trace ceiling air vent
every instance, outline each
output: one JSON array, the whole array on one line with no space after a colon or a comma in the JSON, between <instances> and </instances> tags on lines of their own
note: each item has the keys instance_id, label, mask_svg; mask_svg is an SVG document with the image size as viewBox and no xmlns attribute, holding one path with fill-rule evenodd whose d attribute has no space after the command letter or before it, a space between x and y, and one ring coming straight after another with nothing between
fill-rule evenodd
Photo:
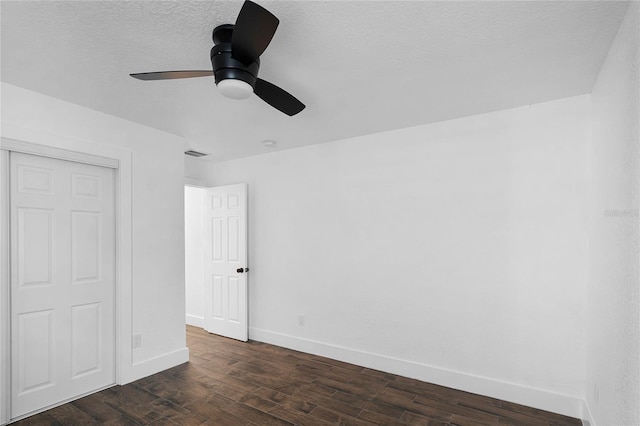
<instances>
[{"instance_id":1,"label":"ceiling air vent","mask_svg":"<svg viewBox=\"0 0 640 426\"><path fill-rule=\"evenodd\" d=\"M209 155L209 154L192 150L188 150L184 152L185 154L186 155L194 157L201 157Z\"/></svg>"}]
</instances>

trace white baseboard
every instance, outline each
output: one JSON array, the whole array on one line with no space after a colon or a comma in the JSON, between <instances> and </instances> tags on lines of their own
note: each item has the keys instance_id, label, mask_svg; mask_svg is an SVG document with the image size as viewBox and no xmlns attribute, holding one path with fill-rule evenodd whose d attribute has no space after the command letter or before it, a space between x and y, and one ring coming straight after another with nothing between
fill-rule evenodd
<instances>
[{"instance_id":1,"label":"white baseboard","mask_svg":"<svg viewBox=\"0 0 640 426\"><path fill-rule=\"evenodd\" d=\"M581 409L582 409L581 415L580 419L581 418L583 426L596 426L595 422L592 415L587 402L583 400Z\"/></svg>"},{"instance_id":2,"label":"white baseboard","mask_svg":"<svg viewBox=\"0 0 640 426\"><path fill-rule=\"evenodd\" d=\"M126 384L157 373L184 363L189 362L189 349L186 347L175 351L133 364L132 373L126 382L120 384Z\"/></svg>"},{"instance_id":3,"label":"white baseboard","mask_svg":"<svg viewBox=\"0 0 640 426\"><path fill-rule=\"evenodd\" d=\"M515 384L493 379L386 356L283 334L256 328L250 328L249 333L250 339L342 361L369 368L469 392L487 396L581 419L583 418L584 401L579 398Z\"/></svg>"},{"instance_id":4,"label":"white baseboard","mask_svg":"<svg viewBox=\"0 0 640 426\"><path fill-rule=\"evenodd\" d=\"M201 328L204 328L204 318L202 317L187 314L186 317L186 324L189 325Z\"/></svg>"}]
</instances>

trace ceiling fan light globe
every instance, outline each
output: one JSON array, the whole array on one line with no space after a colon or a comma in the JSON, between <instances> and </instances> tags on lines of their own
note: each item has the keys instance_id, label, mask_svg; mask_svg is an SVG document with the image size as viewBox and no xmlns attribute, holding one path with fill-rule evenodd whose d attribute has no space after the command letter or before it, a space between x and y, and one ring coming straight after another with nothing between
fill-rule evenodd
<instances>
[{"instance_id":1,"label":"ceiling fan light globe","mask_svg":"<svg viewBox=\"0 0 640 426\"><path fill-rule=\"evenodd\" d=\"M221 81L216 85L220 91L224 96L232 99L236 99L240 100L249 98L253 92L253 89L251 85L241 80L231 79L226 79Z\"/></svg>"}]
</instances>

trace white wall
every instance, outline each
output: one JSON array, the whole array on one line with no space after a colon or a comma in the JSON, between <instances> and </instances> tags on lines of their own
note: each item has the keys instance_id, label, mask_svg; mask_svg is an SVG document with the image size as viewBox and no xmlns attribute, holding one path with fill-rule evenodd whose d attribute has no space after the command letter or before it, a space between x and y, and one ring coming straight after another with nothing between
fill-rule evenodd
<instances>
[{"instance_id":1,"label":"white wall","mask_svg":"<svg viewBox=\"0 0 640 426\"><path fill-rule=\"evenodd\" d=\"M612 425L640 425L640 353L639 349L640 331L639 231L638 204L639 157L640 77L639 68L640 4L633 2L603 65L593 91L592 136L590 147L591 186L590 267L589 273L588 312L587 380L586 396L593 423L599 426Z\"/></svg>"},{"instance_id":2,"label":"white wall","mask_svg":"<svg viewBox=\"0 0 640 426\"><path fill-rule=\"evenodd\" d=\"M185 285L186 319L187 324L204 328L204 263L205 243L204 234L205 230L204 215L204 189L186 186L185 191Z\"/></svg>"},{"instance_id":3,"label":"white wall","mask_svg":"<svg viewBox=\"0 0 640 426\"><path fill-rule=\"evenodd\" d=\"M184 155L185 179L185 184L190 185L204 187L211 186L207 180L208 176L208 170L212 165L213 163L207 160L208 157L197 158Z\"/></svg>"},{"instance_id":4,"label":"white wall","mask_svg":"<svg viewBox=\"0 0 640 426\"><path fill-rule=\"evenodd\" d=\"M330 356L392 372L578 416L584 389L585 349L585 291L587 251L587 146L590 99L589 95L226 162L213 164L206 179L217 185L245 182L249 183L250 333L252 338ZM306 324L299 326L299 317L304 315Z\"/></svg>"},{"instance_id":5,"label":"white wall","mask_svg":"<svg viewBox=\"0 0 640 426\"><path fill-rule=\"evenodd\" d=\"M96 153L106 146L130 152L131 160L133 215L131 219L132 233L132 291L129 298L132 302L132 332L142 334L142 346L132 351L129 377L123 377L125 381L144 376L188 360L185 338L184 273L184 228L183 189L184 171L183 150L185 141L175 136L4 83L2 83L1 99L2 107L2 136L34 143Z\"/></svg>"}]
</instances>

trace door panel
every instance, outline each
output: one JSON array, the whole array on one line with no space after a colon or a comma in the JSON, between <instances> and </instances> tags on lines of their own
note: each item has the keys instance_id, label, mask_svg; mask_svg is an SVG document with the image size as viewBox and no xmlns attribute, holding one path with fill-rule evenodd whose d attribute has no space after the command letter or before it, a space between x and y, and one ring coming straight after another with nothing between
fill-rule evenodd
<instances>
[{"instance_id":1,"label":"door panel","mask_svg":"<svg viewBox=\"0 0 640 426\"><path fill-rule=\"evenodd\" d=\"M72 340L71 344L72 348L72 377L76 378L82 375L88 374L99 370L100 366L102 336L100 323L101 319L101 303L91 303L72 307L72 321L71 325L72 333Z\"/></svg>"},{"instance_id":2,"label":"door panel","mask_svg":"<svg viewBox=\"0 0 640 426\"><path fill-rule=\"evenodd\" d=\"M19 287L39 285L52 285L53 243L53 209L18 208L18 248L19 264L17 273Z\"/></svg>"},{"instance_id":3,"label":"door panel","mask_svg":"<svg viewBox=\"0 0 640 426\"><path fill-rule=\"evenodd\" d=\"M16 418L52 405L113 384L115 380L115 230L114 171L108 168L12 152L10 156L11 286L11 418Z\"/></svg>"},{"instance_id":4,"label":"door panel","mask_svg":"<svg viewBox=\"0 0 640 426\"><path fill-rule=\"evenodd\" d=\"M53 384L52 366L53 362L53 344L54 340L53 331L53 310L47 309L18 315L18 327L19 333L17 353L21 358L19 376L19 393L30 392Z\"/></svg>"},{"instance_id":5,"label":"door panel","mask_svg":"<svg viewBox=\"0 0 640 426\"><path fill-rule=\"evenodd\" d=\"M240 320L241 303L240 296L240 287L239 278L230 276L228 279L228 304L229 308L228 317L229 321L237 324Z\"/></svg>"},{"instance_id":6,"label":"door panel","mask_svg":"<svg viewBox=\"0 0 640 426\"><path fill-rule=\"evenodd\" d=\"M228 239L228 261L231 262L239 263L239 218L236 216L230 216L227 220L228 227L227 231Z\"/></svg>"},{"instance_id":7,"label":"door panel","mask_svg":"<svg viewBox=\"0 0 640 426\"><path fill-rule=\"evenodd\" d=\"M22 165L18 167L18 191L22 193L32 193L46 195L52 195L53 187L53 170L44 168L30 167Z\"/></svg>"},{"instance_id":8,"label":"door panel","mask_svg":"<svg viewBox=\"0 0 640 426\"><path fill-rule=\"evenodd\" d=\"M244 341L248 340L248 317L247 266L247 185L241 184L207 189L205 207L206 240L205 261L205 306L204 323L207 331ZM240 268L244 272L237 272Z\"/></svg>"},{"instance_id":9,"label":"door panel","mask_svg":"<svg viewBox=\"0 0 640 426\"><path fill-rule=\"evenodd\" d=\"M101 257L100 248L103 244L100 233L101 216L99 212L83 212L71 211L72 234L71 238L72 260L72 280L74 284L91 281L100 281L100 261Z\"/></svg>"}]
</instances>

